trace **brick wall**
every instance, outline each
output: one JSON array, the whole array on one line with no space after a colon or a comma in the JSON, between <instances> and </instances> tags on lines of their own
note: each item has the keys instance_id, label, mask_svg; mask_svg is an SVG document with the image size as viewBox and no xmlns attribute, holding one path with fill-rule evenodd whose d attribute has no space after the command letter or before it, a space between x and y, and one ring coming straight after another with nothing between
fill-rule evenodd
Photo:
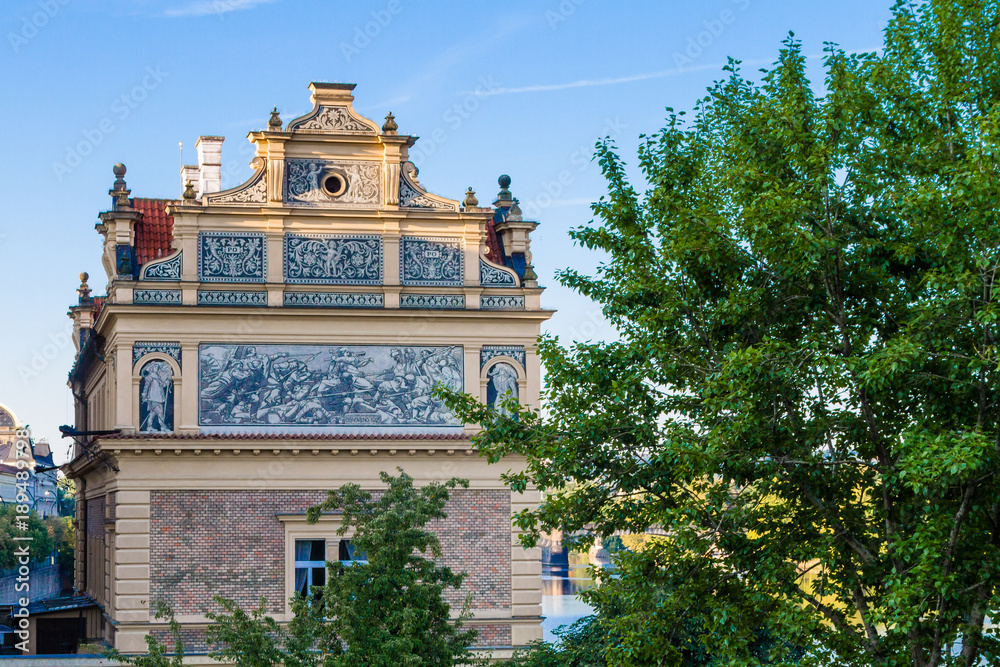
<instances>
[{"instance_id":1,"label":"brick wall","mask_svg":"<svg viewBox=\"0 0 1000 667\"><path fill-rule=\"evenodd\" d=\"M472 647L495 648L512 646L511 631L511 626L506 624L491 624L489 625L479 625L475 626L478 631L478 636Z\"/></svg>"},{"instance_id":2,"label":"brick wall","mask_svg":"<svg viewBox=\"0 0 1000 667\"><path fill-rule=\"evenodd\" d=\"M211 596L220 595L234 600L244 607L256 606L262 596L267 598L268 613L283 613L285 601L285 528L275 515L300 513L326 499L323 491L152 491L150 498L150 595L152 604L163 600L178 614L197 614L216 609ZM459 607L469 592L474 594L472 609L508 608L511 599L510 528L509 492L501 490L453 490L446 510L448 518L428 526L439 534L444 551L443 564L469 573L462 590L448 593L451 605Z\"/></svg>"},{"instance_id":3,"label":"brick wall","mask_svg":"<svg viewBox=\"0 0 1000 667\"><path fill-rule=\"evenodd\" d=\"M86 501L86 509L87 513L86 517L87 537L96 538L103 541L104 537L105 505L105 497L101 497L93 498Z\"/></svg>"},{"instance_id":4,"label":"brick wall","mask_svg":"<svg viewBox=\"0 0 1000 667\"><path fill-rule=\"evenodd\" d=\"M105 539L105 498L102 496L86 500L86 574L87 580L86 591L100 603L106 604L105 596L106 562L107 557Z\"/></svg>"}]
</instances>

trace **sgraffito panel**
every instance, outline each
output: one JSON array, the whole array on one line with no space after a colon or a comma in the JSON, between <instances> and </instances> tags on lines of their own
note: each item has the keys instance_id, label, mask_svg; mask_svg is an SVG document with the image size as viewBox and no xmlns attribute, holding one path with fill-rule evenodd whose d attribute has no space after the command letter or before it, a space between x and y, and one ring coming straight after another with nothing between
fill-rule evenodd
<instances>
[{"instance_id":1,"label":"sgraffito panel","mask_svg":"<svg viewBox=\"0 0 1000 667\"><path fill-rule=\"evenodd\" d=\"M199 236L198 261L200 280L208 282L264 282L266 262L265 234L253 232L201 232Z\"/></svg>"},{"instance_id":2,"label":"sgraffito panel","mask_svg":"<svg viewBox=\"0 0 1000 667\"><path fill-rule=\"evenodd\" d=\"M317 235L307 236L287 234L284 240L284 270L286 282L302 284L352 284L373 285L382 284L382 239L373 235L358 236Z\"/></svg>"},{"instance_id":3,"label":"sgraffito panel","mask_svg":"<svg viewBox=\"0 0 1000 667\"><path fill-rule=\"evenodd\" d=\"M401 270L401 282L405 285L420 285L435 286L440 285L457 286L463 284L464 274L464 265L461 240L455 239L430 238L402 236L400 248Z\"/></svg>"},{"instance_id":4,"label":"sgraffito panel","mask_svg":"<svg viewBox=\"0 0 1000 667\"><path fill-rule=\"evenodd\" d=\"M461 346L316 345L274 344L252 345L202 344L199 350L199 422L204 426L416 426L461 426L460 422L432 392L439 383L456 390L464 390L464 352Z\"/></svg>"}]
</instances>

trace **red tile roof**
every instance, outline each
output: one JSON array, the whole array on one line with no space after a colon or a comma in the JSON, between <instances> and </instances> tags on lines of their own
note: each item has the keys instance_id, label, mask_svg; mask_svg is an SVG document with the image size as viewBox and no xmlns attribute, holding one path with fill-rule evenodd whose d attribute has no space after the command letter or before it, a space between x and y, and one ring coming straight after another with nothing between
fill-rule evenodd
<instances>
[{"instance_id":1,"label":"red tile roof","mask_svg":"<svg viewBox=\"0 0 1000 667\"><path fill-rule=\"evenodd\" d=\"M500 251L500 245L493 221L492 219L487 222L486 230L487 236L486 242L487 250L486 259L496 264L504 265L502 254Z\"/></svg>"},{"instance_id":2,"label":"red tile roof","mask_svg":"<svg viewBox=\"0 0 1000 667\"><path fill-rule=\"evenodd\" d=\"M103 309L106 297L93 297L93 318L95 324Z\"/></svg>"},{"instance_id":3,"label":"red tile roof","mask_svg":"<svg viewBox=\"0 0 1000 667\"><path fill-rule=\"evenodd\" d=\"M134 209L142 213L142 218L136 223L135 232L135 239L137 262L140 266L174 252L171 248L173 220L172 216L167 215L165 209L170 200L134 198L132 204Z\"/></svg>"}]
</instances>

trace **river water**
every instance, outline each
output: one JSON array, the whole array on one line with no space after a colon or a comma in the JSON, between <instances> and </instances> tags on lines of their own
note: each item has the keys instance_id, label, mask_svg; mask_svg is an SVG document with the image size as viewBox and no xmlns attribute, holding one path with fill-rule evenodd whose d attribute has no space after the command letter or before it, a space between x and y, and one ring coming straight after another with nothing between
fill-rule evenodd
<instances>
[{"instance_id":1,"label":"river water","mask_svg":"<svg viewBox=\"0 0 1000 667\"><path fill-rule=\"evenodd\" d=\"M548 642L558 642L557 638L552 631L562 625L568 625L579 619L592 614L593 608L578 598L577 593L593 586L594 582L588 571L590 565L587 554L569 552L565 549L559 551L543 548L542 587L543 591L542 606L544 639Z\"/></svg>"}]
</instances>

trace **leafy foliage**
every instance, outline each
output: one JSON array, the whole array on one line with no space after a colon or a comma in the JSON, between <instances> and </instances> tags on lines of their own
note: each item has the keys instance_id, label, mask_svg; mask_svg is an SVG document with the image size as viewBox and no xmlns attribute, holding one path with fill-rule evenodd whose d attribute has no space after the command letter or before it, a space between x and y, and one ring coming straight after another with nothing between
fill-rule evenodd
<instances>
[{"instance_id":1,"label":"leafy foliage","mask_svg":"<svg viewBox=\"0 0 1000 667\"><path fill-rule=\"evenodd\" d=\"M18 550L27 545L29 557L33 562L46 558L50 555L53 549L53 540L45 524L33 510L29 515L27 519L23 521L23 528L19 523L17 510L15 504L0 504L0 568L8 569L18 567L19 561ZM31 539L18 541L18 537Z\"/></svg>"},{"instance_id":2,"label":"leafy foliage","mask_svg":"<svg viewBox=\"0 0 1000 667\"><path fill-rule=\"evenodd\" d=\"M1000 265L1000 9L996 0L916 0L896 3L880 54L848 54L830 44L825 52L825 93L814 93L799 42L788 37L775 64L754 84L733 60L688 121L672 111L663 130L644 139L638 155L646 192L633 187L612 141L597 145L609 193L592 207L599 221L571 232L577 243L608 255L594 277L565 269L559 281L598 302L621 336L615 343L582 343L565 350L553 338L541 341L539 352L547 370L546 417L524 410L511 420L455 394L449 399L463 418L486 425L477 445L493 460L511 454L527 455L527 469L507 475L513 489L536 485L545 492L545 504L516 517L526 531L561 529L581 541L660 526L671 538L648 565L652 580L677 579L654 600L638 588L632 611L606 621L623 637L659 643L684 623L693 600L716 606L701 640L715 658L757 665L752 649L754 626L785 644L807 647L803 664L966 666L1000 659L996 629L983 630L985 617L1000 617L1000 407L998 403L997 276ZM660 657L622 649L607 653L611 665L659 664ZM655 618L636 616L648 601L658 610Z\"/></svg>"},{"instance_id":3,"label":"leafy foliage","mask_svg":"<svg viewBox=\"0 0 1000 667\"><path fill-rule=\"evenodd\" d=\"M470 616L468 602L456 622L450 621L450 607L442 597L446 587L459 589L465 576L433 561L442 555L441 544L436 535L425 527L430 520L447 518L444 509L449 496L448 489L468 486L468 481L457 479L415 488L411 477L400 471L398 478L382 472L379 478L389 487L376 497L352 483L330 492L325 502L308 510L309 521L317 522L324 512L342 510L342 523L339 533L344 535L353 529L352 543L367 556L367 561L345 566L338 562L328 563L329 577L322 596L322 603L335 635L344 645L343 653L332 657L330 667L354 667L361 664L377 667L387 667L468 664L474 660L468 647L476 639L477 631L463 627L463 622Z\"/></svg>"},{"instance_id":4,"label":"leafy foliage","mask_svg":"<svg viewBox=\"0 0 1000 667\"><path fill-rule=\"evenodd\" d=\"M152 635L147 635L145 639L147 646L147 654L140 656L126 656L116 649L109 649L104 653L104 657L111 661L136 667L184 667L184 643L182 638L180 625L176 620L172 611L160 602L155 613L155 619L167 619L169 623L169 631L173 640L173 649L172 654L168 646Z\"/></svg>"},{"instance_id":5,"label":"leafy foliage","mask_svg":"<svg viewBox=\"0 0 1000 667\"><path fill-rule=\"evenodd\" d=\"M47 518L44 522L57 552L60 565L67 571L72 571L75 551L75 531L72 519L67 516L54 516Z\"/></svg>"},{"instance_id":6,"label":"leafy foliage","mask_svg":"<svg viewBox=\"0 0 1000 667\"><path fill-rule=\"evenodd\" d=\"M266 600L262 598L258 607L248 612L231 600L216 596L215 600L222 608L223 612L212 612L207 615L214 623L209 626L206 636L208 643L217 647L209 653L214 659L244 667L312 667L329 664L325 659L341 652L340 642L334 640L320 613L320 608L299 597L292 598L293 620L284 629L272 617L265 615Z\"/></svg>"}]
</instances>

